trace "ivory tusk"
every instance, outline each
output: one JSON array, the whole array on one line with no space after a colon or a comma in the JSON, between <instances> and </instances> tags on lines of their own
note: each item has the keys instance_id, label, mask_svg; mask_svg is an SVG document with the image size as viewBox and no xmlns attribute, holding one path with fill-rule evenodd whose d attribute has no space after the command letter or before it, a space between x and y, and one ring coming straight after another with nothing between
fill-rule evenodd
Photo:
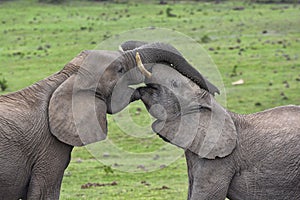
<instances>
[{"instance_id":1,"label":"ivory tusk","mask_svg":"<svg viewBox=\"0 0 300 200\"><path fill-rule=\"evenodd\" d=\"M147 78L151 78L152 76L152 75L144 66L141 60L140 56L138 52L136 52L136 58L137 66L143 75Z\"/></svg>"}]
</instances>

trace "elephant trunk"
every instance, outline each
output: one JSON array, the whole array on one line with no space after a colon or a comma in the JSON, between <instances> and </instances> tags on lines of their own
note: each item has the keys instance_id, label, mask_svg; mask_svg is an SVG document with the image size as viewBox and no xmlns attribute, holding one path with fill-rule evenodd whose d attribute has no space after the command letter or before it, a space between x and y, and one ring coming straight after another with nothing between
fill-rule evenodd
<instances>
[{"instance_id":1,"label":"elephant trunk","mask_svg":"<svg viewBox=\"0 0 300 200\"><path fill-rule=\"evenodd\" d=\"M212 94L219 93L219 89L207 80L194 68L189 64L185 58L181 55L179 51L172 46L167 44L161 43L150 43L152 44L147 44L124 53L124 57L125 57L129 66L137 66L136 59L135 60L137 51L141 58L143 63L169 63L171 67L178 71L180 73L193 81L201 87L201 88L206 90Z\"/></svg>"}]
</instances>

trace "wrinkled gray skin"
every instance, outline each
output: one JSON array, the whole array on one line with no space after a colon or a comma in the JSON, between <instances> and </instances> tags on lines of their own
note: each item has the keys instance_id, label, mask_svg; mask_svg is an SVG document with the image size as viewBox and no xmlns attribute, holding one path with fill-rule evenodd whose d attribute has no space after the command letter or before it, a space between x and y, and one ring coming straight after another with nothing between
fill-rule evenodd
<instances>
[{"instance_id":1,"label":"wrinkled gray skin","mask_svg":"<svg viewBox=\"0 0 300 200\"><path fill-rule=\"evenodd\" d=\"M208 199L223 200L227 197L234 200L300 199L300 106L286 106L270 109L262 112L246 115L235 114L221 107L215 100L212 94L201 88L191 80L176 71L161 64L147 68L152 72L152 78L144 80L148 87L138 88L134 95L136 99L141 99L150 113L157 119L152 126L153 130L166 140L184 149L188 168L189 185L188 200L203 200Z\"/></svg>"},{"instance_id":2,"label":"wrinkled gray skin","mask_svg":"<svg viewBox=\"0 0 300 200\"><path fill-rule=\"evenodd\" d=\"M173 61L176 57L173 52L178 52L172 46L159 43L155 43L125 52L102 51L96 50L83 52L76 57L59 72L24 89L14 93L0 96L0 199L58 199L63 174L70 161L70 156L73 146L81 146L105 139L107 134L106 113L115 113L123 109L130 101L130 97L133 91L128 85L143 82L143 76L136 69L135 55L138 50L144 63ZM174 60L175 66L180 65Z\"/></svg>"}]
</instances>

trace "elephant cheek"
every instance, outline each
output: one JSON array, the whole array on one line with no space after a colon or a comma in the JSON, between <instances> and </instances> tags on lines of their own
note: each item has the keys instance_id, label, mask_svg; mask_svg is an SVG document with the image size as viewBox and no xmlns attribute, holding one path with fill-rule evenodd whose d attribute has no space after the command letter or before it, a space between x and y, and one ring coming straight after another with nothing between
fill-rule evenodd
<instances>
[{"instance_id":1,"label":"elephant cheek","mask_svg":"<svg viewBox=\"0 0 300 200\"><path fill-rule=\"evenodd\" d=\"M145 78L142 74L137 68L134 68L130 70L126 73L124 78L127 79L127 84L130 85L134 85L139 84L144 82Z\"/></svg>"},{"instance_id":2,"label":"elephant cheek","mask_svg":"<svg viewBox=\"0 0 300 200\"><path fill-rule=\"evenodd\" d=\"M167 116L167 112L166 110L162 105L158 104L155 104L151 106L149 110L149 113L154 117L157 119L162 120L166 120L168 115Z\"/></svg>"}]
</instances>

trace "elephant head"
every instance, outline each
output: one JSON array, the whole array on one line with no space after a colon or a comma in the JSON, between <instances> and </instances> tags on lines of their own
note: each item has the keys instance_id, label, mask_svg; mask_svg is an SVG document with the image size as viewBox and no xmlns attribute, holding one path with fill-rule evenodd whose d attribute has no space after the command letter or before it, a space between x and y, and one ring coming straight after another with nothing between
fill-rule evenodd
<instances>
[{"instance_id":1,"label":"elephant head","mask_svg":"<svg viewBox=\"0 0 300 200\"><path fill-rule=\"evenodd\" d=\"M194 70L178 52L175 48L170 45L161 43L150 43L152 44L139 43L137 48L129 50L133 46L128 46L127 51L103 51L97 50L85 51L78 56L68 64L65 67L60 73L68 75L68 77L53 93L50 100L48 109L49 117L49 124L51 133L63 142L73 146L81 146L105 139L107 134L107 128L106 113L112 114L118 112L130 103L134 89L130 88L129 85L143 82L144 78L141 72L137 69L135 56L138 51L144 63L170 63L167 68L173 67L185 74L191 74L190 78L196 81L204 81L193 75ZM202 86L206 89L210 89L210 84L202 82ZM185 67L179 69L180 65Z\"/></svg>"},{"instance_id":2,"label":"elephant head","mask_svg":"<svg viewBox=\"0 0 300 200\"><path fill-rule=\"evenodd\" d=\"M193 152L203 158L214 159L217 157L223 157L228 155L232 152L236 145L237 135L235 125L228 112L215 101L213 94L209 90L205 89L201 83L207 83L207 80L198 81L198 83L194 81L197 77L192 80L184 76L177 70L167 67L163 64L157 64L150 67L145 66L150 71L145 81L147 87L140 87L135 91L134 100L141 99L145 105L150 114L157 119L152 125L152 129L161 136L165 140L182 148ZM199 76L198 79L203 79L203 76ZM214 85L209 88L216 88Z\"/></svg>"}]
</instances>

